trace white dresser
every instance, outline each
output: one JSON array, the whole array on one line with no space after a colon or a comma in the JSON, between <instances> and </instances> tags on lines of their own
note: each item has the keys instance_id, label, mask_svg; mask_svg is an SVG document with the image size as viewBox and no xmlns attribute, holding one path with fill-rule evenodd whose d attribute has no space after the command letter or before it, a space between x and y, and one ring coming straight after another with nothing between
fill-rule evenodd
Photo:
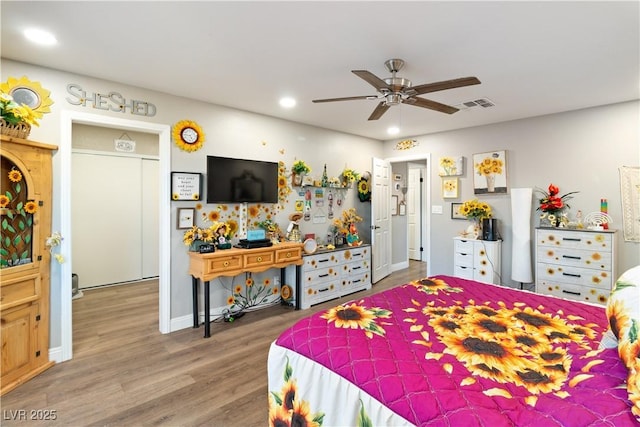
<instances>
[{"instance_id":1,"label":"white dresser","mask_svg":"<svg viewBox=\"0 0 640 427\"><path fill-rule=\"evenodd\" d=\"M467 279L488 283L500 284L501 280L501 240L493 241L468 239L460 237L454 237L454 276Z\"/></svg>"},{"instance_id":2,"label":"white dresser","mask_svg":"<svg viewBox=\"0 0 640 427\"><path fill-rule=\"evenodd\" d=\"M315 254L303 256L304 263L301 267L301 282L297 294L300 309L306 309L313 305L350 294L354 292L371 288L371 274L370 270L371 260L370 245L364 245L357 247L346 247L328 251L323 251Z\"/></svg>"},{"instance_id":3,"label":"white dresser","mask_svg":"<svg viewBox=\"0 0 640 427\"><path fill-rule=\"evenodd\" d=\"M575 300L601 304L606 304L610 291L616 279L616 260L615 251L617 234L615 230L599 231L538 228L536 232L536 292Z\"/></svg>"}]
</instances>

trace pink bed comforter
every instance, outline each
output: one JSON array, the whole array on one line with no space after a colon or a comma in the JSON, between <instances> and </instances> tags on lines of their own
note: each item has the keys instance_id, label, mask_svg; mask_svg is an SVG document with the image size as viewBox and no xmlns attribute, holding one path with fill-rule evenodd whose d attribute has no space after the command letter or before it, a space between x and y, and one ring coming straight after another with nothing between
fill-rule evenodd
<instances>
[{"instance_id":1,"label":"pink bed comforter","mask_svg":"<svg viewBox=\"0 0 640 427\"><path fill-rule=\"evenodd\" d=\"M625 386L627 373L615 350L598 350L599 341L606 328L604 308L519 291L446 276L417 280L360 300L351 301L301 320L278 338L276 344L312 359L355 384L398 414L416 425L429 426L618 426L637 425L632 416Z\"/></svg>"}]
</instances>

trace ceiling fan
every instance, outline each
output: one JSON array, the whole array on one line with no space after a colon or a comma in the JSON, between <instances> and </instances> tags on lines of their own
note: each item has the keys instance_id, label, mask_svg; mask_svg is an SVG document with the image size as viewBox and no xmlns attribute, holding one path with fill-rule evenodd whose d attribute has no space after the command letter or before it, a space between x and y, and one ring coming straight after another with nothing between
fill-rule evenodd
<instances>
[{"instance_id":1,"label":"ceiling fan","mask_svg":"<svg viewBox=\"0 0 640 427\"><path fill-rule=\"evenodd\" d=\"M384 64L392 75L390 78L381 79L370 72L365 70L352 70L352 72L374 87L380 93L376 95L321 99L311 101L317 103L365 99L372 100L381 100L367 120L378 120L392 105L405 104L425 108L449 114L453 114L460 109L451 106L416 96L427 93L473 85L482 83L475 77L466 77L413 86L410 80L395 75L406 63L400 59L389 59Z\"/></svg>"}]
</instances>

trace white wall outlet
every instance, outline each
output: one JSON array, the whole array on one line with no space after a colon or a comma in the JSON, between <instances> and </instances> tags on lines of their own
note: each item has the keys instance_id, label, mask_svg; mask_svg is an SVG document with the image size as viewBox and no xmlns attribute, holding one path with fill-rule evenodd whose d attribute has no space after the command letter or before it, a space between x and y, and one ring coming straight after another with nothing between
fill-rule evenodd
<instances>
[{"instance_id":1,"label":"white wall outlet","mask_svg":"<svg viewBox=\"0 0 640 427\"><path fill-rule=\"evenodd\" d=\"M443 207L440 205L432 205L432 214L442 214L443 212Z\"/></svg>"},{"instance_id":2,"label":"white wall outlet","mask_svg":"<svg viewBox=\"0 0 640 427\"><path fill-rule=\"evenodd\" d=\"M280 285L280 277L278 276L274 276L273 278L273 282L274 286L275 286L279 287Z\"/></svg>"}]
</instances>

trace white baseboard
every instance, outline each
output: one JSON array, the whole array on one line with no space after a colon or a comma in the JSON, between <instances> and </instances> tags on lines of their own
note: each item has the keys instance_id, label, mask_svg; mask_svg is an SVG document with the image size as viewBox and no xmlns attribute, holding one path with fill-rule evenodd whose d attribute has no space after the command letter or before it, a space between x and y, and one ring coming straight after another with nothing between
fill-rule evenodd
<instances>
[{"instance_id":1,"label":"white baseboard","mask_svg":"<svg viewBox=\"0 0 640 427\"><path fill-rule=\"evenodd\" d=\"M392 264L391 268L392 272L394 272L405 269L409 267L409 262L408 260L400 263L394 264Z\"/></svg>"},{"instance_id":2,"label":"white baseboard","mask_svg":"<svg viewBox=\"0 0 640 427\"><path fill-rule=\"evenodd\" d=\"M62 347L56 347L54 348L50 348L49 351L49 360L52 361L56 363L60 363L64 361L63 358L63 354Z\"/></svg>"}]
</instances>

